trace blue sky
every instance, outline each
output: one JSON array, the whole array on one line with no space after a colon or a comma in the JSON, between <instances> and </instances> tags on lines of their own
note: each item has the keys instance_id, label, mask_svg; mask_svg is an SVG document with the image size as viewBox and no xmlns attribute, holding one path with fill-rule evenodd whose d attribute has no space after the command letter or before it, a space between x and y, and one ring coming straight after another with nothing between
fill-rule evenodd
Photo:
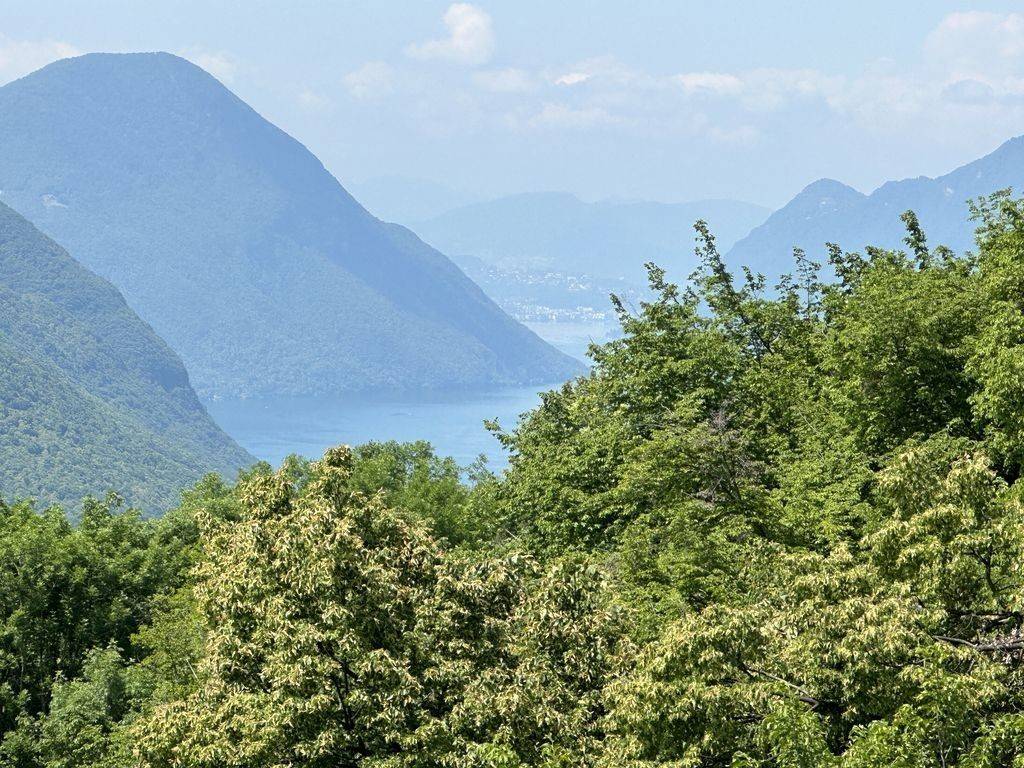
<instances>
[{"instance_id":1,"label":"blue sky","mask_svg":"<svg viewBox=\"0 0 1024 768\"><path fill-rule=\"evenodd\" d=\"M1024 132L1024 11L1017 2L713 2L542 2L531 0L474 3L362 1L216 2L0 0L0 81L9 80L61 56L90 51L167 50L182 54L214 73L256 109L309 146L344 183L355 184L381 175L430 180L481 196L540 190L568 190L588 199L612 197L670 200L729 197L778 206L814 179L829 175L867 192L887 179L943 173Z\"/></svg>"}]
</instances>

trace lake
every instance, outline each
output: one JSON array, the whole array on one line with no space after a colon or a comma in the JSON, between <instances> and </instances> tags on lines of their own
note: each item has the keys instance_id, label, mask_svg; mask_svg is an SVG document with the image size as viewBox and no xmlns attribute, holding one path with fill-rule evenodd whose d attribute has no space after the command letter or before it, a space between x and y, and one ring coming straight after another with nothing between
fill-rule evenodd
<instances>
[{"instance_id":1,"label":"lake","mask_svg":"<svg viewBox=\"0 0 1024 768\"><path fill-rule=\"evenodd\" d=\"M558 387L559 382L544 386L505 388L482 392L438 393L411 396L372 398L351 396L331 398L283 397L211 401L204 403L211 415L223 429L252 454L276 466L288 455L295 453L312 458L318 458L326 448L343 443L353 445L375 440L413 441L423 439L430 441L439 454L452 456L462 466L469 464L481 454L486 455L492 469L503 469L507 464L507 458L499 443L483 426L484 419L497 419L505 429L513 427L519 416L540 403L539 392Z\"/></svg>"},{"instance_id":2,"label":"lake","mask_svg":"<svg viewBox=\"0 0 1024 768\"><path fill-rule=\"evenodd\" d=\"M440 455L451 456L465 467L483 453L492 469L499 470L507 466L507 456L496 439L483 426L484 420L495 419L507 430L514 426L520 416L540 403L539 393L561 386L561 381L545 385L505 388L474 392L453 392L381 397L345 396L328 398L280 397L257 399L225 399L204 402L208 410L220 426L253 455L276 466L291 453L316 459L327 448L341 443L355 445L371 441L402 441L429 440ZM584 360L588 343L605 341L619 334L603 322L573 323L527 323L539 336L568 354Z\"/></svg>"}]
</instances>

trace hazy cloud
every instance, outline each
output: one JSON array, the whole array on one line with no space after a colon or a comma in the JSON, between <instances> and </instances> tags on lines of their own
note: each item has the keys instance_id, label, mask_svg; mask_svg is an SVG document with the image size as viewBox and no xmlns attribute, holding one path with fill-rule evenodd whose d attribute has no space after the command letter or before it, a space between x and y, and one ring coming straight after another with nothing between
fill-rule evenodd
<instances>
[{"instance_id":1,"label":"hazy cloud","mask_svg":"<svg viewBox=\"0 0 1024 768\"><path fill-rule=\"evenodd\" d=\"M331 100L326 96L310 88L305 88L298 94L297 99L300 105L305 109L312 111L320 111L325 109L331 105Z\"/></svg>"},{"instance_id":2,"label":"hazy cloud","mask_svg":"<svg viewBox=\"0 0 1024 768\"><path fill-rule=\"evenodd\" d=\"M725 145L739 149L785 146L797 125L828 125L834 130L897 146L928 120L934 143L958 144L991 142L1020 132L1024 121L1024 14L952 13L928 33L916 55L901 63L883 59L867 62L857 71L838 74L810 67L792 67L654 72L640 70L614 56L604 55L538 69L510 67L465 72L425 70L408 62L370 63L344 77L351 95L368 102L389 93L373 108L415 110L417 130L434 135L547 132L623 134L655 141L686 140L690 147ZM449 36L408 47L408 55L420 59L440 59L478 66L492 56L495 36L490 17L474 5L453 4L443 16Z\"/></svg>"},{"instance_id":3,"label":"hazy cloud","mask_svg":"<svg viewBox=\"0 0 1024 768\"><path fill-rule=\"evenodd\" d=\"M388 94L392 89L393 77L391 67L383 62L368 62L358 69L347 74L343 79L344 84L349 93L357 99L373 99L380 98Z\"/></svg>"},{"instance_id":4,"label":"hazy cloud","mask_svg":"<svg viewBox=\"0 0 1024 768\"><path fill-rule=\"evenodd\" d=\"M0 84L17 79L56 60L78 55L82 52L67 42L47 40L41 41L17 41L0 35Z\"/></svg>"},{"instance_id":5,"label":"hazy cloud","mask_svg":"<svg viewBox=\"0 0 1024 768\"><path fill-rule=\"evenodd\" d=\"M693 94L707 93L717 95L734 95L740 93L743 88L743 84L739 77L731 74L712 72L695 72L676 75L673 79L679 84L686 93Z\"/></svg>"},{"instance_id":6,"label":"hazy cloud","mask_svg":"<svg viewBox=\"0 0 1024 768\"><path fill-rule=\"evenodd\" d=\"M761 132L755 127L748 125L741 125L735 128L724 129L713 125L708 127L707 134L711 139L718 143L736 146L750 146L756 143L761 137Z\"/></svg>"},{"instance_id":7,"label":"hazy cloud","mask_svg":"<svg viewBox=\"0 0 1024 768\"><path fill-rule=\"evenodd\" d=\"M233 83L239 68L237 60L226 52L213 52L191 49L180 54L211 74L223 83L229 85Z\"/></svg>"},{"instance_id":8,"label":"hazy cloud","mask_svg":"<svg viewBox=\"0 0 1024 768\"><path fill-rule=\"evenodd\" d=\"M491 17L477 6L467 3L453 3L445 12L443 20L448 32L447 37L409 45L406 49L407 55L419 59L437 59L470 65L478 65L487 62L493 53L495 41Z\"/></svg>"},{"instance_id":9,"label":"hazy cloud","mask_svg":"<svg viewBox=\"0 0 1024 768\"><path fill-rule=\"evenodd\" d=\"M613 115L604 108L596 107L586 107L580 108L558 103L547 103L527 121L530 127L539 128L587 129L597 126L606 126L620 123L622 119Z\"/></svg>"},{"instance_id":10,"label":"hazy cloud","mask_svg":"<svg viewBox=\"0 0 1024 768\"><path fill-rule=\"evenodd\" d=\"M473 74L473 80L476 85L484 90L499 93L522 93L534 89L534 78L525 70L513 68L499 70L481 71Z\"/></svg>"},{"instance_id":11,"label":"hazy cloud","mask_svg":"<svg viewBox=\"0 0 1024 768\"><path fill-rule=\"evenodd\" d=\"M925 43L925 52L933 66L947 71L959 77L974 76L999 76L1018 71L1024 62L1024 15L1016 13L1002 14L977 11L950 13L928 36Z\"/></svg>"},{"instance_id":12,"label":"hazy cloud","mask_svg":"<svg viewBox=\"0 0 1024 768\"><path fill-rule=\"evenodd\" d=\"M995 91L989 84L969 78L952 82L942 90L942 97L949 101L964 104L987 104L995 98Z\"/></svg>"},{"instance_id":13,"label":"hazy cloud","mask_svg":"<svg viewBox=\"0 0 1024 768\"><path fill-rule=\"evenodd\" d=\"M556 77L554 81L557 85L571 86L583 83L590 79L591 75L587 73L579 72L570 72L563 75Z\"/></svg>"},{"instance_id":14,"label":"hazy cloud","mask_svg":"<svg viewBox=\"0 0 1024 768\"><path fill-rule=\"evenodd\" d=\"M631 86L650 84L652 78L631 68L614 56L597 56L576 63L565 70L548 76L548 80L556 85L573 86L584 84Z\"/></svg>"}]
</instances>

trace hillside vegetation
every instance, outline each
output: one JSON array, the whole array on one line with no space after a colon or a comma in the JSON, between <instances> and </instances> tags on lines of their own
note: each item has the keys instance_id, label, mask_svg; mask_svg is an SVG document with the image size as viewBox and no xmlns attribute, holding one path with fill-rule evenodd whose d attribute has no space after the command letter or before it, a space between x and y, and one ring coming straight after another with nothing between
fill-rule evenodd
<instances>
[{"instance_id":1,"label":"hillside vegetation","mask_svg":"<svg viewBox=\"0 0 1024 768\"><path fill-rule=\"evenodd\" d=\"M506 315L447 259L402 227L380 221L366 212L304 146L264 119L201 68L170 54L95 54L57 62L0 89L0 198L66 247L88 267L117 286L130 304L183 359L197 390L204 395L334 394L353 391L408 390L562 381L582 368Z\"/></svg>"},{"instance_id":2,"label":"hillside vegetation","mask_svg":"<svg viewBox=\"0 0 1024 768\"><path fill-rule=\"evenodd\" d=\"M625 337L593 350L594 371L552 393L512 431L496 431L511 453L511 468L498 478L476 466L472 486L424 444L331 449L318 461L290 460L277 470L258 465L233 488L209 477L158 523L95 502L78 528L22 504L0 508L0 588L0 764L15 766L277 767L678 768L862 768L870 766L992 768L1024 762L1024 515L1021 468L1024 457L1024 203L1001 194L977 204L978 250L974 256L929 247L914 214L907 213L904 250L827 251L836 282L823 286L816 265L798 251L792 276L769 294L757 278L732 279L704 223L697 223L700 278L682 290L651 265L652 299L633 313L618 305ZM48 563L42 580L9 563Z\"/></svg>"},{"instance_id":3,"label":"hillside vegetation","mask_svg":"<svg viewBox=\"0 0 1024 768\"><path fill-rule=\"evenodd\" d=\"M176 504L180 489L217 470L230 477L253 460L213 423L198 400L180 360L126 304L114 287L92 274L10 208L0 203L0 496L33 497L46 504L61 503L73 512L88 493L103 494L115 488L134 504L154 513Z\"/></svg>"}]
</instances>

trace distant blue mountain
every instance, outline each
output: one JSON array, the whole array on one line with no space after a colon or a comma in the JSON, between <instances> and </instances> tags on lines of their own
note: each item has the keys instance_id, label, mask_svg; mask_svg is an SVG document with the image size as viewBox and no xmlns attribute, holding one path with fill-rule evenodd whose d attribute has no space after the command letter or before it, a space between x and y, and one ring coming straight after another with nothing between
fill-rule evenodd
<instances>
[{"instance_id":1,"label":"distant blue mountain","mask_svg":"<svg viewBox=\"0 0 1024 768\"><path fill-rule=\"evenodd\" d=\"M470 255L506 269L548 270L644 283L644 263L651 260L683 279L693 270L693 223L698 219L706 219L726 249L767 217L770 210L753 204L729 200L710 200L672 204L642 201L610 201L587 203L568 193L528 193L462 207L412 226L422 238L457 259Z\"/></svg>"},{"instance_id":2,"label":"distant blue mountain","mask_svg":"<svg viewBox=\"0 0 1024 768\"><path fill-rule=\"evenodd\" d=\"M1006 142L992 153L936 178L921 177L888 182L867 196L837 181L822 179L810 185L729 250L726 260L733 265L747 265L770 276L791 270L793 247L801 247L814 259L823 261L827 242L837 242L844 250L855 251L870 245L888 248L902 248L905 229L899 215L910 208L915 211L932 246L942 244L961 252L973 246L974 225L969 219L967 201L1009 187L1024 193L1024 136Z\"/></svg>"},{"instance_id":3,"label":"distant blue mountain","mask_svg":"<svg viewBox=\"0 0 1024 768\"><path fill-rule=\"evenodd\" d=\"M546 382L574 375L581 367L509 317L444 256L403 227L379 221L354 200L305 147L258 115L204 70L170 54L95 54L58 62L0 89L0 197L121 290L132 307L182 356L198 391L210 395L309 394Z\"/></svg>"}]
</instances>

